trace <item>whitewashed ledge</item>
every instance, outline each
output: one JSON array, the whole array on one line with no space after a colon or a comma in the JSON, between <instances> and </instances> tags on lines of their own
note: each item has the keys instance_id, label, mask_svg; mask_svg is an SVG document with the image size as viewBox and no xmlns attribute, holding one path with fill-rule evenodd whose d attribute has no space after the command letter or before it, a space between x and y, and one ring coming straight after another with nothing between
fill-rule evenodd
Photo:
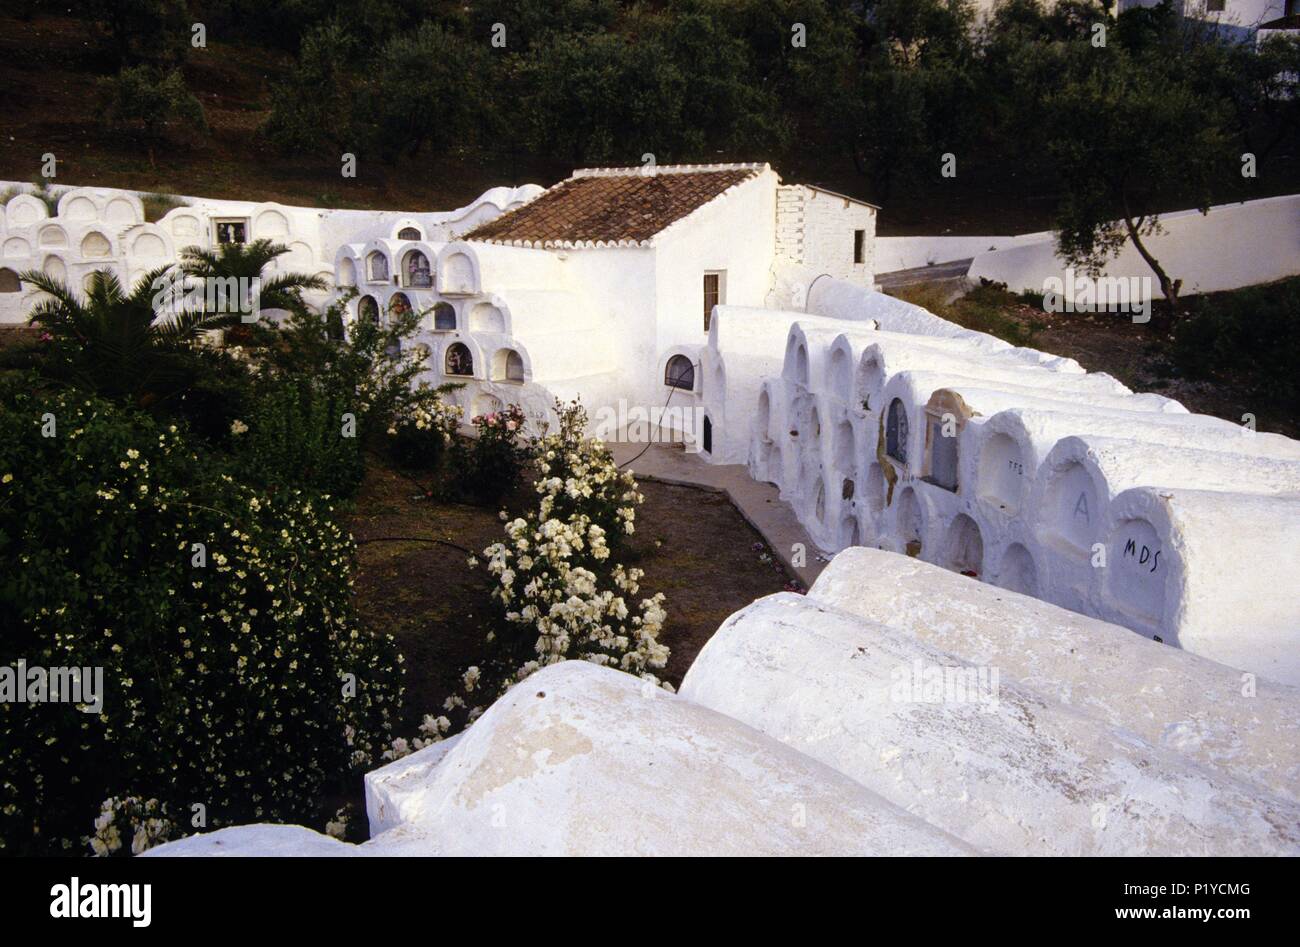
<instances>
[{"instance_id":1,"label":"whitewashed ledge","mask_svg":"<svg viewBox=\"0 0 1300 947\"><path fill-rule=\"evenodd\" d=\"M699 654L682 684L682 696L747 723L846 774L887 799L982 850L1007 855L1087 856L1300 855L1300 805L1233 777L1230 768L1205 767L1011 680L996 666L979 666L894 629L797 594L782 593L761 599L730 618Z\"/></svg>"},{"instance_id":2,"label":"whitewashed ledge","mask_svg":"<svg viewBox=\"0 0 1300 947\"><path fill-rule=\"evenodd\" d=\"M629 675L574 661L548 668L512 689L463 734L375 770L365 780L371 840L351 846L298 826L249 825L184 839L148 852L150 856L711 855L1300 855L1300 690L1260 679L1245 686L1241 672L1108 624L893 553L856 547L837 556L805 597L785 593L759 600L728 619L697 657L678 696L648 687ZM975 690L931 699L911 678L934 670L972 673Z\"/></svg>"},{"instance_id":3,"label":"whitewashed ledge","mask_svg":"<svg viewBox=\"0 0 1300 947\"><path fill-rule=\"evenodd\" d=\"M535 674L502 697L449 749L437 747L423 759L416 755L372 773L367 780L370 799L384 807L386 828L361 846L349 846L299 827L244 826L173 842L148 852L151 856L232 854L247 855L708 855L969 855L976 850L833 770L735 720L643 684L632 676L581 662L566 662Z\"/></svg>"},{"instance_id":4,"label":"whitewashed ledge","mask_svg":"<svg viewBox=\"0 0 1300 947\"><path fill-rule=\"evenodd\" d=\"M1300 802L1300 689L1260 678L1251 680L1240 670L1145 637L1126 629L908 557L871 548L852 548L837 555L809 590L809 599L903 631L908 637L977 665L1000 668L1001 683L1015 683L1134 734L1143 740Z\"/></svg>"}]
</instances>

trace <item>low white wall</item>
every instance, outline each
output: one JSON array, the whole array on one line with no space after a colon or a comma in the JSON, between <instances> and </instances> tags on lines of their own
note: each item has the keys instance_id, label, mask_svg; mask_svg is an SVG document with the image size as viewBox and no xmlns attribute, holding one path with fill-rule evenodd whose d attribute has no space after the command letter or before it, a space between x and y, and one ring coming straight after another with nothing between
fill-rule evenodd
<instances>
[{"instance_id":1,"label":"low white wall","mask_svg":"<svg viewBox=\"0 0 1300 947\"><path fill-rule=\"evenodd\" d=\"M992 251L1035 242L1051 236L1047 232L1020 235L980 236L920 236L876 237L877 276L895 271L925 267L937 264L972 258Z\"/></svg>"},{"instance_id":2,"label":"low white wall","mask_svg":"<svg viewBox=\"0 0 1300 947\"><path fill-rule=\"evenodd\" d=\"M1171 278L1183 280L1182 294L1229 290L1300 274L1300 195L1291 195L1212 207L1206 216L1194 210L1162 215L1160 219L1165 232L1145 239L1144 243ZM1052 235L1046 234L1043 239L984 253L975 257L968 274L973 281L982 278L1005 283L1011 291L1043 291L1048 279L1065 280L1066 263L1058 257ZM1152 271L1129 242L1117 257L1107 263L1101 276L1117 278L1149 278L1151 290L1138 298L1160 297L1160 291Z\"/></svg>"}]
</instances>

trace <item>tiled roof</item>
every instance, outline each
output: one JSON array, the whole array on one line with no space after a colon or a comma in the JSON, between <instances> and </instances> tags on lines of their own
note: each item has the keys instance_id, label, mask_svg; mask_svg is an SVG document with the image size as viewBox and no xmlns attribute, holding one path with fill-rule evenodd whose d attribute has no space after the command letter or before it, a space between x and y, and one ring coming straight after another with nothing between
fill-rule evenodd
<instances>
[{"instance_id":1,"label":"tiled roof","mask_svg":"<svg viewBox=\"0 0 1300 947\"><path fill-rule=\"evenodd\" d=\"M758 174L766 165L662 166L651 171L641 168L586 169L578 171L522 207L491 220L463 236L464 240L539 247L614 246L643 245L657 234L736 185Z\"/></svg>"}]
</instances>

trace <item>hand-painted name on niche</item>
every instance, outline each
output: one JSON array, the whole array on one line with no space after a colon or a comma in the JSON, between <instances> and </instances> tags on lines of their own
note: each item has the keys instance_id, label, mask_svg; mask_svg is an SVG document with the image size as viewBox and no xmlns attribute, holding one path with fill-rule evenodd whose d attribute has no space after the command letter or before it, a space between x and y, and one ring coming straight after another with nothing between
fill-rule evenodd
<instances>
[{"instance_id":1,"label":"hand-painted name on niche","mask_svg":"<svg viewBox=\"0 0 1300 947\"><path fill-rule=\"evenodd\" d=\"M1141 566L1150 563L1149 573L1155 572L1157 568L1161 550L1153 550L1145 544L1141 544L1140 551L1136 539L1129 538L1126 543L1123 552L1123 558L1134 557Z\"/></svg>"}]
</instances>

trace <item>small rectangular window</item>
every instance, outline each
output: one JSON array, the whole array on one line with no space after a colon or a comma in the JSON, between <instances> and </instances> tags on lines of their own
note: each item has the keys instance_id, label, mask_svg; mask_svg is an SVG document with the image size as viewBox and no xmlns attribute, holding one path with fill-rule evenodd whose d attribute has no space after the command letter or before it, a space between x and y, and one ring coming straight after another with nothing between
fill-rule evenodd
<instances>
[{"instance_id":1,"label":"small rectangular window","mask_svg":"<svg viewBox=\"0 0 1300 947\"><path fill-rule=\"evenodd\" d=\"M864 263L865 234L864 230L854 230L853 259L854 264L860 264Z\"/></svg>"},{"instance_id":2,"label":"small rectangular window","mask_svg":"<svg viewBox=\"0 0 1300 947\"><path fill-rule=\"evenodd\" d=\"M709 331L712 311L714 307L723 303L721 273L704 273L703 282L703 323L705 332Z\"/></svg>"},{"instance_id":3,"label":"small rectangular window","mask_svg":"<svg viewBox=\"0 0 1300 947\"><path fill-rule=\"evenodd\" d=\"M245 244L247 240L247 219L215 219L214 224L217 244Z\"/></svg>"},{"instance_id":4,"label":"small rectangular window","mask_svg":"<svg viewBox=\"0 0 1300 947\"><path fill-rule=\"evenodd\" d=\"M1225 12L1226 4L1226 0L1207 0L1206 7L1206 12Z\"/></svg>"}]
</instances>

